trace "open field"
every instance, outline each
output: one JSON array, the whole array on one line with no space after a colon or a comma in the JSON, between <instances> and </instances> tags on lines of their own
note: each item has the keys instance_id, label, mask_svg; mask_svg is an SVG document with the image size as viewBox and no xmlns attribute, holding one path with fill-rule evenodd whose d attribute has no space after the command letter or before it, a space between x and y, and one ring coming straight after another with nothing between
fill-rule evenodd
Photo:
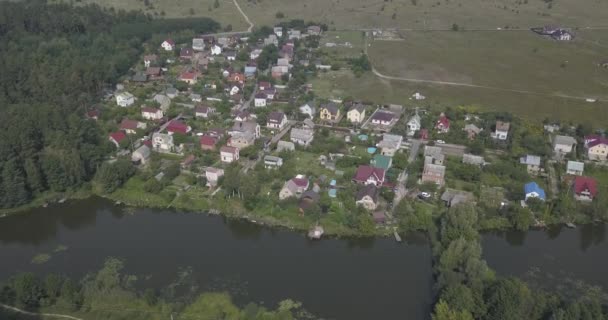
<instances>
[{"instance_id":1,"label":"open field","mask_svg":"<svg viewBox=\"0 0 608 320\"><path fill-rule=\"evenodd\" d=\"M360 31L327 31L320 41L320 46L323 51L333 55L337 55L343 57L356 57L360 56L364 49L364 32ZM326 43L333 43L337 46L327 48ZM348 42L349 46L346 45Z\"/></svg>"},{"instance_id":2,"label":"open field","mask_svg":"<svg viewBox=\"0 0 608 320\"><path fill-rule=\"evenodd\" d=\"M358 79L348 70L334 72L321 73L319 77L313 81L313 89L318 96L339 98L350 97L376 103L391 103L402 104L408 107L416 106L443 109L448 106L454 106L463 105L476 107L480 110L487 110L508 111L528 119L540 121L546 118L560 120L564 122L573 122L590 123L599 127L605 127L608 119L608 102L604 101L589 103L579 100L537 95L515 93L496 90L417 83L381 79L368 72ZM422 101L409 100L413 92L420 92L428 98Z\"/></svg>"},{"instance_id":3,"label":"open field","mask_svg":"<svg viewBox=\"0 0 608 320\"><path fill-rule=\"evenodd\" d=\"M297 19L322 22L336 29L386 28L448 29L455 23L466 29L493 29L506 27L523 28L552 24L572 26L607 25L606 16L608 9L608 2L599 0L566 0L558 1L524 0L520 1L506 0L445 0L441 1L415 0L372 1L366 0L254 0L248 1L240 0L240 4L252 21L259 25L270 25L282 20ZM281 19L276 18L277 11L283 13L285 17Z\"/></svg>"},{"instance_id":4,"label":"open field","mask_svg":"<svg viewBox=\"0 0 608 320\"><path fill-rule=\"evenodd\" d=\"M100 5L118 10L141 10L154 16L170 18L191 17L207 17L212 18L221 24L222 28L232 24L233 31L247 30L248 25L241 15L238 11L232 0L219 0L220 6L214 9L214 4L215 0L127 0L82 0L76 3L86 4L95 3ZM65 0L50 0L58 2Z\"/></svg>"},{"instance_id":5,"label":"open field","mask_svg":"<svg viewBox=\"0 0 608 320\"><path fill-rule=\"evenodd\" d=\"M604 100L608 100L608 70L597 65L608 58L608 49L583 41L560 42L539 36L529 31L489 31L487 32L402 32L406 41L373 41L368 50L369 56L375 68L384 75L427 80L454 82L515 90L529 91L544 94L597 98ZM580 34L593 38L597 34L605 34L607 31L585 31Z\"/></svg>"}]
</instances>

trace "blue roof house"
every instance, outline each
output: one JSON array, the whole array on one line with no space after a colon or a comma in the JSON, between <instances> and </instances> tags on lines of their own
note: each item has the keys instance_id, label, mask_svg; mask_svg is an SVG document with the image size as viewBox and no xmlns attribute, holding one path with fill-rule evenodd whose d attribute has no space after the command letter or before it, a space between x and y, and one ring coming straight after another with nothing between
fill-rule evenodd
<instances>
[{"instance_id":1,"label":"blue roof house","mask_svg":"<svg viewBox=\"0 0 608 320\"><path fill-rule=\"evenodd\" d=\"M529 198L537 198L542 200L546 200L546 198L545 191L535 182L531 182L526 184L525 184L524 188L525 194L525 198L526 202Z\"/></svg>"}]
</instances>

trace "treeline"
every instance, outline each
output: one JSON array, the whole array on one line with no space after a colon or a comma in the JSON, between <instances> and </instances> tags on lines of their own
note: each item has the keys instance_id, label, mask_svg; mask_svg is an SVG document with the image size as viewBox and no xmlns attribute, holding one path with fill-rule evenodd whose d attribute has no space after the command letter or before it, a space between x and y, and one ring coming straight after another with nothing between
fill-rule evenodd
<instances>
[{"instance_id":1,"label":"treeline","mask_svg":"<svg viewBox=\"0 0 608 320\"><path fill-rule=\"evenodd\" d=\"M12 306L34 312L49 312L70 315L77 315L89 319L127 320L184 319L223 319L246 320L262 319L271 320L313 319L311 315L303 309L300 303L290 300L281 301L276 310L271 310L253 303L248 304L242 308L234 304L230 296L225 293L199 293L195 290L191 290L190 281L184 279L188 275L181 275L179 281L161 290L147 289L141 292L134 288L137 277L123 273L124 261L109 257L100 271L86 275L80 282L58 274L50 274L44 277L40 277L31 273L19 273L7 280L5 284L0 285L0 302ZM0 319L10 318L8 314L3 314L3 310L0 306ZM188 293L177 296L178 289Z\"/></svg>"},{"instance_id":2,"label":"treeline","mask_svg":"<svg viewBox=\"0 0 608 320\"><path fill-rule=\"evenodd\" d=\"M176 32L188 28L199 33L214 32L220 27L214 20L204 18L183 20L156 20L139 12L130 12L107 10L94 5L76 7L66 4L48 4L44 1L0 1L0 92L0 116L2 129L0 133L0 208L9 208L27 203L35 196L48 191L59 192L79 188L88 183L111 149L95 123L84 119L84 112L101 97L102 89L110 87L133 65L143 51L143 44L155 35Z\"/></svg>"},{"instance_id":3,"label":"treeline","mask_svg":"<svg viewBox=\"0 0 608 320\"><path fill-rule=\"evenodd\" d=\"M608 313L602 303L601 296L588 292L573 301L568 301L555 294L530 288L525 282L514 278L497 277L482 258L482 250L477 229L479 215L476 208L470 204L461 204L451 208L442 215L438 226L431 232L435 257L434 268L437 281L438 299L433 316L433 320L470 320L477 319L500 320L600 320L608 318Z\"/></svg>"}]
</instances>

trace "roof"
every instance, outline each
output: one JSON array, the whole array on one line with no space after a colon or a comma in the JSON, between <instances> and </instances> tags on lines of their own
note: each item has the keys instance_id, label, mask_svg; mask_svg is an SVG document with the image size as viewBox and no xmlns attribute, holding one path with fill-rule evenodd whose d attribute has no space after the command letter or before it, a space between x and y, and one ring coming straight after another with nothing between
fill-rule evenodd
<instances>
[{"instance_id":1,"label":"roof","mask_svg":"<svg viewBox=\"0 0 608 320\"><path fill-rule=\"evenodd\" d=\"M310 128L314 128L315 126L314 122L309 118L307 118L303 120L303 124L308 127Z\"/></svg>"},{"instance_id":2,"label":"roof","mask_svg":"<svg viewBox=\"0 0 608 320\"><path fill-rule=\"evenodd\" d=\"M292 182L297 186L303 188L307 188L309 184L309 181L305 176L299 175L294 178L291 179Z\"/></svg>"},{"instance_id":3,"label":"roof","mask_svg":"<svg viewBox=\"0 0 608 320\"><path fill-rule=\"evenodd\" d=\"M176 132L186 134L189 130L188 126L182 122L177 120L171 120L166 128L166 130L169 132Z\"/></svg>"},{"instance_id":4,"label":"roof","mask_svg":"<svg viewBox=\"0 0 608 320\"><path fill-rule=\"evenodd\" d=\"M193 49L189 48L181 48L180 52L180 56L184 57L185 56L192 56L193 54Z\"/></svg>"},{"instance_id":5,"label":"roof","mask_svg":"<svg viewBox=\"0 0 608 320\"><path fill-rule=\"evenodd\" d=\"M278 162L282 160L282 158L275 156L270 155L266 155L264 158L264 161Z\"/></svg>"},{"instance_id":6,"label":"roof","mask_svg":"<svg viewBox=\"0 0 608 320\"><path fill-rule=\"evenodd\" d=\"M227 146L223 146L220 148L220 152L223 153L227 153L236 154L238 152L238 148L234 147Z\"/></svg>"},{"instance_id":7,"label":"roof","mask_svg":"<svg viewBox=\"0 0 608 320\"><path fill-rule=\"evenodd\" d=\"M127 130L134 130L138 128L139 121L127 119L123 119L120 125L120 129Z\"/></svg>"},{"instance_id":8,"label":"roof","mask_svg":"<svg viewBox=\"0 0 608 320\"><path fill-rule=\"evenodd\" d=\"M160 111L160 109L151 107L144 107L141 109L142 113L156 113Z\"/></svg>"},{"instance_id":9,"label":"roof","mask_svg":"<svg viewBox=\"0 0 608 320\"><path fill-rule=\"evenodd\" d=\"M395 115L391 112L382 111L378 111L372 116L372 120L377 120L383 122L389 122L393 120Z\"/></svg>"},{"instance_id":10,"label":"roof","mask_svg":"<svg viewBox=\"0 0 608 320\"><path fill-rule=\"evenodd\" d=\"M545 191L535 182L531 182L526 184L525 183L524 190L526 195L527 195L531 193L537 193L539 198L544 200L546 196L545 195Z\"/></svg>"},{"instance_id":11,"label":"roof","mask_svg":"<svg viewBox=\"0 0 608 320\"><path fill-rule=\"evenodd\" d=\"M140 154L143 158L147 158L150 156L151 152L150 148L146 145L142 145L132 153L135 153Z\"/></svg>"},{"instance_id":12,"label":"roof","mask_svg":"<svg viewBox=\"0 0 608 320\"><path fill-rule=\"evenodd\" d=\"M474 195L470 192L452 189L446 189L446 191L442 194L441 199L443 201L447 202L449 206L453 206L459 203L474 201Z\"/></svg>"},{"instance_id":13,"label":"roof","mask_svg":"<svg viewBox=\"0 0 608 320\"><path fill-rule=\"evenodd\" d=\"M372 176L373 176L379 181L384 181L385 174L385 170L380 168L376 168L368 165L360 165L357 170L355 175L354 180L359 181L366 181Z\"/></svg>"},{"instance_id":14,"label":"roof","mask_svg":"<svg viewBox=\"0 0 608 320\"><path fill-rule=\"evenodd\" d=\"M390 168L392 160L392 158L384 155L378 154L376 154L373 158L371 162L372 166L386 170Z\"/></svg>"},{"instance_id":15,"label":"roof","mask_svg":"<svg viewBox=\"0 0 608 320\"><path fill-rule=\"evenodd\" d=\"M596 180L590 177L578 176L577 176L574 181L574 192L577 194L587 191L591 194L592 197L596 197L598 189L597 188L597 184Z\"/></svg>"},{"instance_id":16,"label":"roof","mask_svg":"<svg viewBox=\"0 0 608 320\"><path fill-rule=\"evenodd\" d=\"M436 125L445 128L449 128L450 126L450 121L444 114L443 116L439 116L441 117L439 118Z\"/></svg>"},{"instance_id":17,"label":"roof","mask_svg":"<svg viewBox=\"0 0 608 320\"><path fill-rule=\"evenodd\" d=\"M192 80L197 78L197 74L194 72L182 72L180 75L180 79Z\"/></svg>"},{"instance_id":18,"label":"roof","mask_svg":"<svg viewBox=\"0 0 608 320\"><path fill-rule=\"evenodd\" d=\"M159 75L161 72L161 68L159 67L148 67L146 70L146 75L150 75L152 76Z\"/></svg>"},{"instance_id":19,"label":"roof","mask_svg":"<svg viewBox=\"0 0 608 320\"><path fill-rule=\"evenodd\" d=\"M428 172L436 173L443 176L445 173L446 167L442 165L440 165L428 163L424 165L424 173L430 173Z\"/></svg>"},{"instance_id":20,"label":"roof","mask_svg":"<svg viewBox=\"0 0 608 320\"><path fill-rule=\"evenodd\" d=\"M175 45L175 42L171 39L167 39L163 42L166 42L171 45Z\"/></svg>"},{"instance_id":21,"label":"roof","mask_svg":"<svg viewBox=\"0 0 608 320\"><path fill-rule=\"evenodd\" d=\"M309 139L314 136L314 131L309 129L292 128L290 133L290 137L304 140Z\"/></svg>"},{"instance_id":22,"label":"roof","mask_svg":"<svg viewBox=\"0 0 608 320\"><path fill-rule=\"evenodd\" d=\"M583 162L573 161L568 161L567 164L567 171L573 170L576 171L584 171L584 164Z\"/></svg>"},{"instance_id":23,"label":"roof","mask_svg":"<svg viewBox=\"0 0 608 320\"><path fill-rule=\"evenodd\" d=\"M201 113L205 114L211 111L212 108L206 105L200 105L195 108L195 113Z\"/></svg>"},{"instance_id":24,"label":"roof","mask_svg":"<svg viewBox=\"0 0 608 320\"><path fill-rule=\"evenodd\" d=\"M186 157L181 163L182 166L187 166L191 164L196 158L194 155L190 155Z\"/></svg>"},{"instance_id":25,"label":"roof","mask_svg":"<svg viewBox=\"0 0 608 320\"><path fill-rule=\"evenodd\" d=\"M527 155L525 156L520 158L520 164L533 165L540 166L541 162L541 160L540 156L531 155Z\"/></svg>"},{"instance_id":26,"label":"roof","mask_svg":"<svg viewBox=\"0 0 608 320\"><path fill-rule=\"evenodd\" d=\"M332 114L337 114L339 110L339 108L335 103L331 102L330 102L326 104L322 104L320 107L320 109L325 109Z\"/></svg>"},{"instance_id":27,"label":"roof","mask_svg":"<svg viewBox=\"0 0 608 320\"><path fill-rule=\"evenodd\" d=\"M389 134L385 133L384 135L383 133L383 139L379 142L377 146L381 148L389 148L396 149L400 147L403 140L403 137L399 135Z\"/></svg>"},{"instance_id":28,"label":"roof","mask_svg":"<svg viewBox=\"0 0 608 320\"><path fill-rule=\"evenodd\" d=\"M474 124L466 124L463 130L467 132L472 132L476 134L479 134L482 130Z\"/></svg>"},{"instance_id":29,"label":"roof","mask_svg":"<svg viewBox=\"0 0 608 320\"><path fill-rule=\"evenodd\" d=\"M562 145L571 146L576 144L578 142L573 137L569 136L560 135L556 135L554 138L554 144L557 145Z\"/></svg>"},{"instance_id":30,"label":"roof","mask_svg":"<svg viewBox=\"0 0 608 320\"><path fill-rule=\"evenodd\" d=\"M262 93L258 93L255 95L255 99L267 99L267 97L265 93L261 92Z\"/></svg>"},{"instance_id":31,"label":"roof","mask_svg":"<svg viewBox=\"0 0 608 320\"><path fill-rule=\"evenodd\" d=\"M350 108L349 112L355 110L360 113L362 113L366 109L365 105L364 105L360 103L356 103Z\"/></svg>"},{"instance_id":32,"label":"roof","mask_svg":"<svg viewBox=\"0 0 608 320\"><path fill-rule=\"evenodd\" d=\"M280 140L282 141L278 141L277 145L277 149L280 151L285 150L294 150L295 148L294 142L286 141Z\"/></svg>"},{"instance_id":33,"label":"roof","mask_svg":"<svg viewBox=\"0 0 608 320\"><path fill-rule=\"evenodd\" d=\"M216 142L217 144L217 139L214 137L207 135L202 135L200 139L200 145L211 146L215 146Z\"/></svg>"},{"instance_id":34,"label":"roof","mask_svg":"<svg viewBox=\"0 0 608 320\"><path fill-rule=\"evenodd\" d=\"M375 203L377 200L377 194L378 196L377 187L373 184L368 184L359 190L356 195L356 200L358 201L362 200L365 196L370 196Z\"/></svg>"},{"instance_id":35,"label":"roof","mask_svg":"<svg viewBox=\"0 0 608 320\"><path fill-rule=\"evenodd\" d=\"M285 115L283 112L279 112L275 111L269 114L267 120L268 118L268 122L274 123L272 122L279 123L284 119Z\"/></svg>"},{"instance_id":36,"label":"roof","mask_svg":"<svg viewBox=\"0 0 608 320\"><path fill-rule=\"evenodd\" d=\"M598 145L608 145L608 138L603 137L599 136L590 136L592 137L587 137L585 138L587 142L587 147L590 148L594 147Z\"/></svg>"},{"instance_id":37,"label":"roof","mask_svg":"<svg viewBox=\"0 0 608 320\"><path fill-rule=\"evenodd\" d=\"M256 122L252 121L244 121L240 122L235 122L231 130L231 131L242 132L247 132L256 133L258 125Z\"/></svg>"},{"instance_id":38,"label":"roof","mask_svg":"<svg viewBox=\"0 0 608 320\"><path fill-rule=\"evenodd\" d=\"M123 139L127 138L126 137L125 133L121 131L117 131L117 132L110 133L109 137L118 143L120 143Z\"/></svg>"},{"instance_id":39,"label":"roof","mask_svg":"<svg viewBox=\"0 0 608 320\"><path fill-rule=\"evenodd\" d=\"M496 124L496 131L504 131L508 132L510 128L510 124L509 122L497 121Z\"/></svg>"}]
</instances>

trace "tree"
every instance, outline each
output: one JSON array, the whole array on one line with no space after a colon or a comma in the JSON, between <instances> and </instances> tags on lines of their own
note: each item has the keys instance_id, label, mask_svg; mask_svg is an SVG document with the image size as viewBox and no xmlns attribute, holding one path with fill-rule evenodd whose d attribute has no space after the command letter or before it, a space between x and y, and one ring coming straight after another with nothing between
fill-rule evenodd
<instances>
[{"instance_id":1,"label":"tree","mask_svg":"<svg viewBox=\"0 0 608 320\"><path fill-rule=\"evenodd\" d=\"M135 169L129 160L125 159L120 159L112 163L105 162L100 168L95 177L96 186L99 191L103 193L111 193L120 187L135 173Z\"/></svg>"},{"instance_id":2,"label":"tree","mask_svg":"<svg viewBox=\"0 0 608 320\"><path fill-rule=\"evenodd\" d=\"M26 179L24 173L17 163L17 159L11 159L4 164L0 181L2 181L3 186L0 190L0 207L12 207L21 205L27 203L30 198L30 194L26 187Z\"/></svg>"},{"instance_id":3,"label":"tree","mask_svg":"<svg viewBox=\"0 0 608 320\"><path fill-rule=\"evenodd\" d=\"M18 306L31 308L40 306L40 301L44 295L43 289L38 278L31 273L22 273L17 275L11 280L11 284L14 289L15 295L15 301Z\"/></svg>"},{"instance_id":4,"label":"tree","mask_svg":"<svg viewBox=\"0 0 608 320\"><path fill-rule=\"evenodd\" d=\"M458 24L454 23L453 25L452 23L452 31L459 31L459 29L460 29Z\"/></svg>"},{"instance_id":5,"label":"tree","mask_svg":"<svg viewBox=\"0 0 608 320\"><path fill-rule=\"evenodd\" d=\"M486 319L493 320L506 320L527 319L532 312L534 304L534 299L532 294L528 287L521 281L512 278L500 279L486 289L486 300L488 309Z\"/></svg>"},{"instance_id":6,"label":"tree","mask_svg":"<svg viewBox=\"0 0 608 320\"><path fill-rule=\"evenodd\" d=\"M275 17L278 19L282 19L286 16L285 15L283 12L279 11L277 13L276 11Z\"/></svg>"},{"instance_id":7,"label":"tree","mask_svg":"<svg viewBox=\"0 0 608 320\"><path fill-rule=\"evenodd\" d=\"M434 313L432 316L432 320L474 320L473 316L467 311L457 311L452 309L445 301L441 300L436 304Z\"/></svg>"},{"instance_id":8,"label":"tree","mask_svg":"<svg viewBox=\"0 0 608 320\"><path fill-rule=\"evenodd\" d=\"M199 296L194 303L185 308L180 317L187 318L216 319L240 319L240 311L233 303L230 297L224 293L208 293Z\"/></svg>"}]
</instances>

